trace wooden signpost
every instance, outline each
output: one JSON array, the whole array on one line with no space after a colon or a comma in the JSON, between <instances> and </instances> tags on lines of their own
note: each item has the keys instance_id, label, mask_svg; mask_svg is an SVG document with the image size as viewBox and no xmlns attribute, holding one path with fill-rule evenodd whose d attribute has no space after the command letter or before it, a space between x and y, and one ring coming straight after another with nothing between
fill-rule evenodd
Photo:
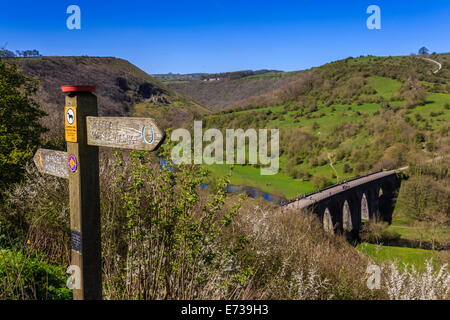
<instances>
[{"instance_id":1,"label":"wooden signpost","mask_svg":"<svg viewBox=\"0 0 450 320\"><path fill-rule=\"evenodd\" d=\"M79 286L73 287L73 296L75 300L100 300L102 296L102 287L100 217L99 175L99 146L153 151L160 145L164 138L164 134L152 118L131 118L97 117L97 99L94 93L96 88L92 86L62 86L62 91L67 94L64 119L65 119L65 136L67 144L67 152L39 149L34 156L34 161L40 172L69 179L70 221L72 244L72 263L71 270L79 270L78 279Z\"/></svg>"},{"instance_id":2,"label":"wooden signpost","mask_svg":"<svg viewBox=\"0 0 450 320\"><path fill-rule=\"evenodd\" d=\"M36 166L40 172L63 178L69 178L69 172L67 164L68 156L67 152L56 151L52 150L43 149L39 149L36 153L33 159Z\"/></svg>"},{"instance_id":3,"label":"wooden signpost","mask_svg":"<svg viewBox=\"0 0 450 320\"><path fill-rule=\"evenodd\" d=\"M105 117L87 117L87 130L88 134L87 139L89 145L132 149L152 151L157 147L162 140L164 136L155 123L153 119L145 118L127 118Z\"/></svg>"}]
</instances>

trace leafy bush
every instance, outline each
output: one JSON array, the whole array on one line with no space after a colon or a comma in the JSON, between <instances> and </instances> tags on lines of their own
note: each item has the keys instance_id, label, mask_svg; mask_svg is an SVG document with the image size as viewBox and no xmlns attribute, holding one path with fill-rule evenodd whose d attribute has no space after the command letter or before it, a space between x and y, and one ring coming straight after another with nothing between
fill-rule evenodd
<instances>
[{"instance_id":1,"label":"leafy bush","mask_svg":"<svg viewBox=\"0 0 450 320\"><path fill-rule=\"evenodd\" d=\"M241 201L235 201L228 209L224 205L227 197L225 190L227 184L226 180L219 181L212 197L203 198L199 190L207 174L198 166L188 165L176 166L170 163L161 169L152 165L151 158L147 153L134 151L124 158L118 153L113 170L103 185L107 188L103 193L103 254L105 270L105 294L107 298L118 299L196 299L232 297L239 292L239 285L247 279L248 270L241 268L235 261L235 239L226 242L221 236L231 223L239 208ZM162 147L168 152L169 146Z\"/></svg>"},{"instance_id":2,"label":"leafy bush","mask_svg":"<svg viewBox=\"0 0 450 320\"><path fill-rule=\"evenodd\" d=\"M366 242L379 244L385 242L394 241L400 239L400 235L396 232L388 229L389 224L385 222L372 221L363 224L360 234L361 240Z\"/></svg>"},{"instance_id":3,"label":"leafy bush","mask_svg":"<svg viewBox=\"0 0 450 320\"><path fill-rule=\"evenodd\" d=\"M72 291L66 287L67 276L62 267L52 265L48 263L41 257L31 257L21 251L17 251L0 249L0 299L18 299L57 300L67 300L72 298Z\"/></svg>"},{"instance_id":4,"label":"leafy bush","mask_svg":"<svg viewBox=\"0 0 450 320\"><path fill-rule=\"evenodd\" d=\"M350 166L349 164L345 163L343 167L343 172L347 174L348 173L352 173L353 171L353 170Z\"/></svg>"},{"instance_id":5,"label":"leafy bush","mask_svg":"<svg viewBox=\"0 0 450 320\"><path fill-rule=\"evenodd\" d=\"M314 186L319 189L323 189L329 186L333 185L333 182L322 174L315 174L312 178L312 180L311 181Z\"/></svg>"},{"instance_id":6,"label":"leafy bush","mask_svg":"<svg viewBox=\"0 0 450 320\"><path fill-rule=\"evenodd\" d=\"M40 134L46 130L40 125L39 120L45 114L31 98L36 91L36 83L19 72L15 66L11 66L0 62L0 202L2 198L2 193L8 186L21 180L23 172L23 167L33 156L35 150L39 144Z\"/></svg>"},{"instance_id":7,"label":"leafy bush","mask_svg":"<svg viewBox=\"0 0 450 320\"><path fill-rule=\"evenodd\" d=\"M26 247L29 252L44 254L47 259L53 263L64 265L68 265L70 258L69 248L70 244L68 184L67 180L39 173L33 164L25 167L25 178L23 182L16 185L14 189L6 193L6 199L0 209L0 247L19 247L29 243Z\"/></svg>"},{"instance_id":8,"label":"leafy bush","mask_svg":"<svg viewBox=\"0 0 450 320\"><path fill-rule=\"evenodd\" d=\"M408 181L405 181L402 185L398 201L402 204L405 209L405 214L415 220L424 221L432 221L439 217L450 219L450 202L447 200L450 199L450 188L446 184L445 179L441 182L425 175L412 176Z\"/></svg>"}]
</instances>

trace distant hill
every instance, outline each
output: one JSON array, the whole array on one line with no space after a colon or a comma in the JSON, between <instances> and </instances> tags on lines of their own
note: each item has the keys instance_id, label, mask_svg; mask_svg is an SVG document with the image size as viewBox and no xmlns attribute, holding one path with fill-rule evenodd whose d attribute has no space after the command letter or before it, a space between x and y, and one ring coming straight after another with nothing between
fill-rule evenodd
<instances>
[{"instance_id":1,"label":"distant hill","mask_svg":"<svg viewBox=\"0 0 450 320\"><path fill-rule=\"evenodd\" d=\"M179 126L192 118L209 112L207 109L168 88L134 65L123 59L96 57L36 57L34 58L14 58L0 59L5 62L16 64L27 75L39 79L40 84L36 99L41 106L49 115L43 121L46 126L51 129L50 134L62 136L63 132L63 115L64 97L59 86L71 84L84 84L97 86L97 95L99 103L99 115L104 116L138 116L143 115L156 118L163 127L174 126Z\"/></svg>"},{"instance_id":2,"label":"distant hill","mask_svg":"<svg viewBox=\"0 0 450 320\"><path fill-rule=\"evenodd\" d=\"M152 74L152 77L158 80L163 82L168 81L185 81L198 80L202 79L203 73L183 74L179 74L170 73L166 74Z\"/></svg>"},{"instance_id":3,"label":"distant hill","mask_svg":"<svg viewBox=\"0 0 450 320\"><path fill-rule=\"evenodd\" d=\"M243 71L211 74L202 74L200 79L186 80L175 80L164 83L169 87L182 94L190 97L197 102L214 110L218 110L242 104L258 96L262 95L269 94L278 89L285 86L292 80L295 80L291 76L299 72L291 72L287 73L276 70L265 70L251 71Z\"/></svg>"},{"instance_id":4,"label":"distant hill","mask_svg":"<svg viewBox=\"0 0 450 320\"><path fill-rule=\"evenodd\" d=\"M262 69L264 70L259 70L255 71L251 70L247 70L221 73L205 74L202 75L201 80L206 81L231 80L235 80L244 78L248 77L264 75L271 74L279 74L283 72L284 71L274 70L270 70Z\"/></svg>"},{"instance_id":5,"label":"distant hill","mask_svg":"<svg viewBox=\"0 0 450 320\"><path fill-rule=\"evenodd\" d=\"M281 73L277 72L268 72L262 74L238 77L225 77L226 73L210 75L202 80L166 82L167 86L182 94L190 97L197 102L216 110L226 109L232 107L265 106L269 104L275 105L286 99L290 99L302 94L298 87L311 85L314 92L308 92L308 96L317 99L317 95L321 95L320 99L336 102L340 101L344 103L353 101L359 96L363 101L369 96L373 95L373 88L362 80L370 75L375 75L389 77L397 80L406 81L411 74L418 74L419 80L434 84L436 89L442 86L450 76L445 68L437 75L432 75L433 65L428 62L412 56L398 57L380 57L369 56L357 58L349 58L330 63L323 66L302 71ZM448 58L445 54L433 54L426 57L439 60L445 64Z\"/></svg>"},{"instance_id":6,"label":"distant hill","mask_svg":"<svg viewBox=\"0 0 450 320\"><path fill-rule=\"evenodd\" d=\"M187 81L201 80L206 81L223 80L225 79L230 80L234 80L246 77L252 76L256 76L269 73L280 73L284 71L276 70L269 70L263 69L254 71L252 70L247 70L231 72L219 73L202 73L180 74L169 73L167 74L151 74L156 79L164 82L166 81L170 82Z\"/></svg>"}]
</instances>

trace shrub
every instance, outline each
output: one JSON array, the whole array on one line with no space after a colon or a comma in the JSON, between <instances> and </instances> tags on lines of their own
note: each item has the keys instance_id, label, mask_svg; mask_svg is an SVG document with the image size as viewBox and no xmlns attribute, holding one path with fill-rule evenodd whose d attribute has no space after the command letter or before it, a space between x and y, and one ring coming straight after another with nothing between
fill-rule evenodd
<instances>
[{"instance_id":1,"label":"shrub","mask_svg":"<svg viewBox=\"0 0 450 320\"><path fill-rule=\"evenodd\" d=\"M129 158L123 158L118 152L114 169L105 185L111 187L104 193L102 221L104 247L103 252L105 271L105 296L111 299L177 299L230 298L239 293L238 286L247 280L248 270L240 268L235 261L236 244L231 239L229 244L220 236L231 223L240 206L241 201L237 201L228 208L224 207L226 196L225 190L227 182L221 179L213 190L215 196L204 198L200 193L200 186L204 181L206 174L199 166L187 165L175 166L170 164L160 169L151 164L148 153L132 151ZM167 153L169 145L163 147Z\"/></svg>"},{"instance_id":2,"label":"shrub","mask_svg":"<svg viewBox=\"0 0 450 320\"><path fill-rule=\"evenodd\" d=\"M443 111L440 111L436 112L430 112L430 117L437 117L441 115L443 115L444 112Z\"/></svg>"},{"instance_id":3,"label":"shrub","mask_svg":"<svg viewBox=\"0 0 450 320\"><path fill-rule=\"evenodd\" d=\"M448 200L450 197L450 190L429 176L423 175L419 175L411 177L411 178L403 183L400 192L398 201L402 204L405 209L405 214L415 220L424 221L432 221L441 215L445 215L450 218L450 204Z\"/></svg>"},{"instance_id":4,"label":"shrub","mask_svg":"<svg viewBox=\"0 0 450 320\"><path fill-rule=\"evenodd\" d=\"M331 180L324 176L320 174L315 174L312 178L311 183L318 189L323 189L329 186L333 185L333 183Z\"/></svg>"},{"instance_id":5,"label":"shrub","mask_svg":"<svg viewBox=\"0 0 450 320\"><path fill-rule=\"evenodd\" d=\"M251 207L243 207L243 212L236 217L235 232L244 234L249 241L246 249L239 254L241 265L251 266L254 271L254 275L248 284L251 289L243 298L248 299L359 299L379 297L379 293L368 290L365 282L367 277L365 271L369 260L357 252L344 238L327 234L319 220L315 215L304 212L300 214L295 211L284 212L274 211L266 206Z\"/></svg>"},{"instance_id":6,"label":"shrub","mask_svg":"<svg viewBox=\"0 0 450 320\"><path fill-rule=\"evenodd\" d=\"M435 300L439 299L446 300L450 299L450 274L446 263L436 270L434 269L432 261L428 260L426 263L426 271L423 273L419 272L411 265L405 265L403 271L394 263L389 264L383 273L386 280L384 286L390 299L393 300Z\"/></svg>"},{"instance_id":7,"label":"shrub","mask_svg":"<svg viewBox=\"0 0 450 320\"><path fill-rule=\"evenodd\" d=\"M360 234L361 240L366 242L379 244L385 242L394 241L400 239L400 235L396 232L388 229L389 225L387 222L371 221L364 223Z\"/></svg>"},{"instance_id":8,"label":"shrub","mask_svg":"<svg viewBox=\"0 0 450 320\"><path fill-rule=\"evenodd\" d=\"M415 142L417 143L421 143L425 142L426 137L425 136L422 132L418 132L417 134L416 132L415 138Z\"/></svg>"},{"instance_id":9,"label":"shrub","mask_svg":"<svg viewBox=\"0 0 450 320\"><path fill-rule=\"evenodd\" d=\"M300 179L306 181L310 179L311 178L311 174L309 173L307 169L302 168L298 167L289 167L288 171L290 176L296 179Z\"/></svg>"},{"instance_id":10,"label":"shrub","mask_svg":"<svg viewBox=\"0 0 450 320\"><path fill-rule=\"evenodd\" d=\"M72 291L66 287L66 281L68 277L65 273L62 267L51 265L45 261L42 257L31 257L21 251L17 251L0 249L0 299L11 299L64 300L72 299Z\"/></svg>"},{"instance_id":11,"label":"shrub","mask_svg":"<svg viewBox=\"0 0 450 320\"><path fill-rule=\"evenodd\" d=\"M416 121L420 121L418 122L423 121L425 120L422 116L422 115L417 113L415 115L414 114Z\"/></svg>"},{"instance_id":12,"label":"shrub","mask_svg":"<svg viewBox=\"0 0 450 320\"><path fill-rule=\"evenodd\" d=\"M354 172L353 171L353 170L350 166L349 164L345 163L343 167L343 172L347 174L350 173Z\"/></svg>"},{"instance_id":13,"label":"shrub","mask_svg":"<svg viewBox=\"0 0 450 320\"><path fill-rule=\"evenodd\" d=\"M427 142L425 145L426 150L429 152L435 151L436 149L436 147L434 143L432 142Z\"/></svg>"},{"instance_id":14,"label":"shrub","mask_svg":"<svg viewBox=\"0 0 450 320\"><path fill-rule=\"evenodd\" d=\"M67 265L70 260L70 242L68 185L67 180L39 173L34 165L26 165L25 170L25 179L12 190L6 193L7 197L4 203L0 208L0 247L19 247L28 242L27 248L28 252L36 253L42 253L46 259L53 263Z\"/></svg>"},{"instance_id":15,"label":"shrub","mask_svg":"<svg viewBox=\"0 0 450 320\"><path fill-rule=\"evenodd\" d=\"M0 203L2 199L2 193L13 183L19 182L22 178L23 172L23 166L33 157L35 149L38 147L40 135L46 130L39 124L39 119L45 114L31 98L36 91L36 83L23 75L18 71L16 66L11 66L0 62L0 172Z\"/></svg>"},{"instance_id":16,"label":"shrub","mask_svg":"<svg viewBox=\"0 0 450 320\"><path fill-rule=\"evenodd\" d=\"M385 110L389 110L391 109L391 105L387 102L382 102L380 106L381 106L381 109Z\"/></svg>"}]
</instances>

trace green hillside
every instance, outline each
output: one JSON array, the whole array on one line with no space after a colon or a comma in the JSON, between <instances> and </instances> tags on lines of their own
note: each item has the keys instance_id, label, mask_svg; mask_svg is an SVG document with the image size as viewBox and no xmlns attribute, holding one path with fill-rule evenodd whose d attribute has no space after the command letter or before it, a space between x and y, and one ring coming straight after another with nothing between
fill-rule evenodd
<instances>
[{"instance_id":1,"label":"green hillside","mask_svg":"<svg viewBox=\"0 0 450 320\"><path fill-rule=\"evenodd\" d=\"M436 68L433 64L417 57L371 57L351 58L334 62L308 71L291 75L296 80L277 90L272 99L264 99L264 103L258 104L253 102L211 115L205 118L208 127L225 128L279 128L281 139L281 173L275 176L259 176L259 169L234 169L232 183L248 185L289 198L307 192L374 170L395 168L448 153L450 122L450 59L446 56L436 56L435 59L443 63L443 68L437 75L431 72ZM213 175L220 175L227 171L219 166L210 167ZM275 181L284 181L276 186Z\"/></svg>"}]
</instances>

